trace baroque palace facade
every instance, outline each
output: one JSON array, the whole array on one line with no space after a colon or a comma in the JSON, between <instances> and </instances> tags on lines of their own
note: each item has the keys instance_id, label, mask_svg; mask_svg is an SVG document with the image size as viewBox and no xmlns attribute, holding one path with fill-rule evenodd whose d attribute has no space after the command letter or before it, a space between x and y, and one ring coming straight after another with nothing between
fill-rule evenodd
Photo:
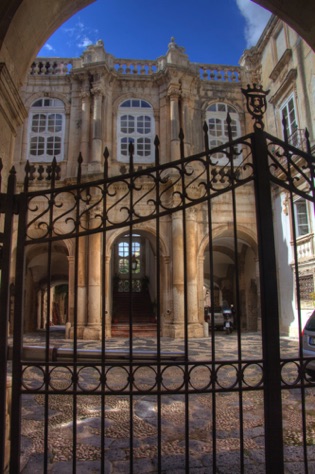
<instances>
[{"instance_id":1,"label":"baroque palace facade","mask_svg":"<svg viewBox=\"0 0 315 474\"><path fill-rule=\"evenodd\" d=\"M38 166L48 164L55 157L61 169L61 182L70 183L75 181L79 152L83 159L82 169L85 179L96 179L102 175L104 166L104 147L109 149L109 176L116 176L128 171L130 142L134 147L134 165L136 169L154 166L154 139L159 136L161 163L172 162L180 158L179 132L183 129L185 157L204 151L203 123L207 124L210 149L228 141L226 118L230 114L232 139L253 131L241 89L249 83L260 83L270 91L265 122L269 133L282 137L281 117L286 116L289 138L296 146L303 148L304 142L301 130L307 127L314 145L315 69L314 53L296 33L276 18L272 17L257 45L242 55L239 67L191 63L183 48L171 39L166 54L154 61L118 59L106 52L102 40L87 48L80 58L36 58L21 93L28 117L18 131L14 156L14 164L21 189L26 161ZM212 275L209 266L209 239L205 213L202 205L187 212L188 258L190 263L189 310L189 336L198 338L204 334L204 308L212 304L218 306L236 304L235 259L233 247L232 209L226 195L222 195L213 206L213 236L214 266ZM87 339L100 338L101 317L101 281L100 260L105 261L108 280L105 297L107 302L106 333L110 338L116 324L124 321L123 294L129 291L127 278L130 255L128 228L108 231L105 250L98 234L89 237L80 249L80 270L78 288L78 336ZM50 298L47 294L45 247L39 245L27 254L26 269L26 310L25 331L45 327L48 300L52 324L72 324L74 300L72 292L74 250L68 241L53 243ZM256 330L260 328L259 299L259 279L254 195L252 184L242 187L237 196L238 279L240 324L243 330ZM183 308L179 302L182 285L178 253L181 244L178 240L176 216L169 215L162 218L160 233L161 263L161 328L163 336L180 337L184 335ZM294 293L293 262L294 257L291 253L292 220L284 194L274 196L279 269L281 328L285 334L297 334ZM134 261L133 278L136 292L141 293L142 306L149 322L153 322L156 302L156 238L154 226L149 221L133 228L131 253ZM314 289L314 250L313 217L307 203L298 199L295 204L299 244L305 318L311 308ZM214 281L214 302L209 301L210 279ZM35 189L44 186L38 176L31 185ZM217 165L225 167L224 156L218 153Z\"/></svg>"}]
</instances>

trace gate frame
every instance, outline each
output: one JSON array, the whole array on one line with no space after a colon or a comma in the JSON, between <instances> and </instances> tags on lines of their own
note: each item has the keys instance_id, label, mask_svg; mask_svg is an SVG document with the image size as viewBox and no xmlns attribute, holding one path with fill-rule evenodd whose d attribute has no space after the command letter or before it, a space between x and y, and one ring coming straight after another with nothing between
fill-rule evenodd
<instances>
[{"instance_id":1,"label":"gate frame","mask_svg":"<svg viewBox=\"0 0 315 474\"><path fill-rule=\"evenodd\" d=\"M270 174L270 151L267 144L267 140L275 141L284 150L283 154L289 161L295 153L307 160L310 176L311 194L301 193L303 197L315 203L314 180L314 159L311 155L308 137L308 154L289 145L287 137L282 141L264 132L263 117L266 107L266 96L268 92L255 85L242 90L247 100L247 108L254 121L254 132L236 140L231 139L231 129L229 124L229 142L209 151L207 131L205 127L205 152L188 158L184 158L184 135L180 133L180 159L177 164L182 171L182 204L173 211L182 210L185 220L185 210L195 204L186 201L185 188L185 164L197 157L206 157L210 154L228 148L232 164L235 147L248 140L252 149L253 169L254 178L248 181L254 181L257 223L260 278L260 299L262 323L263 375L264 409L265 417L265 458L266 472L284 473L284 460L282 418L282 393L279 320L276 267L277 269L272 206L272 197L271 182L281 186L281 182ZM0 212L5 214L0 313L0 384L0 422L1 439L0 448L0 469L4 470L6 443L5 435L6 413L6 385L8 354L7 340L9 313L9 296L13 216L19 213L18 241L17 246L15 287L17 294L14 307L14 333L12 405L15 409L11 417L11 438L15 441L11 445L11 454L10 473L18 473L20 468L21 402L22 397L21 382L23 361L22 356L23 318L23 299L25 248L27 225L27 207L29 195L28 185L35 171L34 167L27 165L24 192L15 195L15 169L11 170L8 183L7 194L0 194ZM133 176L158 173L169 166L174 167L174 163L161 165L159 161L159 141L155 139L156 157L155 166L142 171L134 171L132 144L130 148L130 173L119 178L130 182L130 209L133 209ZM51 188L37 193L50 195L54 189L60 170L55 160L48 170L48 178L51 183ZM92 183L81 183L81 156L79 163L77 184L67 187L79 193L83 186L88 186ZM159 183L157 179L156 194L157 214L153 219L166 214L160 207ZM111 182L108 176L108 150L104 154L105 161L103 183ZM197 203L210 201L211 197L207 188L206 196ZM46 361L49 361L49 336L46 351ZM188 342L187 324L185 324L185 346ZM127 223L132 231L134 222L131 217ZM160 267L158 262L158 272L157 284L160 285ZM102 368L104 365L104 344L102 344ZM72 237L81 236L76 229ZM132 364L133 356L131 343L130 359ZM185 315L187 315L187 302L185 301ZM299 362L301 367L303 362L300 354ZM186 449L186 462L189 462L188 455ZM306 383L301 381L302 390ZM186 360L186 370L188 371L188 360ZM161 362L159 351L157 360ZM45 455L47 464L47 444ZM159 226L156 237L159 238ZM48 378L44 385L48 387ZM104 226L103 233L108 230ZM132 323L130 327L132 337ZM86 231L83 235L89 235ZM48 365L46 375L48 377ZM149 219L145 217L142 221Z\"/></svg>"}]
</instances>

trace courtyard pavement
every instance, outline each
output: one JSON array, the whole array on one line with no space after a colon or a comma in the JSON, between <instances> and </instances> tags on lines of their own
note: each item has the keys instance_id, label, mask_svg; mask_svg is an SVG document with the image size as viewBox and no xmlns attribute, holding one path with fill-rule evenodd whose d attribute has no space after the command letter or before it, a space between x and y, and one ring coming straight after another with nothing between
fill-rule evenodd
<instances>
[{"instance_id":1,"label":"courtyard pavement","mask_svg":"<svg viewBox=\"0 0 315 474\"><path fill-rule=\"evenodd\" d=\"M217 378L223 389L233 385L234 369L223 361L236 361L236 353L241 352L243 360L259 361L262 357L261 338L258 333L246 333L242 335L240 351L236 331L230 336L218 331L215 335L215 349L211 344L211 338L189 339L189 361L197 361L196 371L190 373L193 387L202 389L189 396L176 393L162 393L161 400L155 395L141 394L131 397L127 395L105 395L105 413L103 427L101 396L92 393L76 397L77 434L76 451L76 474L97 473L116 474L133 472L140 473L165 473L232 474L242 472L240 454L241 442L244 447L244 473L265 473L263 392L256 389L245 391L240 394L236 391L202 392L209 377L209 368L197 362L210 361L214 350L216 360L223 362L222 371ZM74 472L72 459L73 431L72 420L74 399L72 395L51 394L48 398L49 413L48 430L49 435L47 472L58 474ZM21 461L23 474L35 474L44 472L43 461L43 441L45 396L41 394L27 394L22 396L22 454ZM284 389L282 397L283 413L285 470L286 474L307 472L303 460L302 437L301 388ZM305 390L308 473L315 473L315 386ZM288 358L298 357L298 339L281 337L281 357ZM177 363L165 375L165 386L171 390L180 384L182 372ZM69 348L70 341L65 339L62 328L51 328L51 345L60 348ZM184 350L184 341L162 338L161 347L164 352L180 352ZM106 349L125 351L129 349L129 338L106 339ZM132 343L135 350L154 350L156 342L155 338L135 338ZM252 387L262 378L259 365L251 364L244 379ZM25 335L24 345L44 345L44 333L36 333ZM142 369L136 381L139 386L149 388L152 375L147 369ZM100 341L78 341L78 349L93 350L100 348ZM56 375L55 386L61 390L67 387L67 375L61 371ZM114 390L123 386L123 374L116 369L111 379ZM289 382L295 380L297 366L289 363L284 375ZM81 386L95 383L96 376L87 371L82 376ZM101 470L101 436L103 428L105 436L104 440L105 454L104 471ZM185 469L186 437L185 426L189 432L189 468ZM39 373L31 369L28 375L30 387L40 378ZM158 430L160 422L162 464L158 467ZM130 447L130 428L131 416L133 430L132 451ZM216 464L212 461L216 452Z\"/></svg>"}]
</instances>

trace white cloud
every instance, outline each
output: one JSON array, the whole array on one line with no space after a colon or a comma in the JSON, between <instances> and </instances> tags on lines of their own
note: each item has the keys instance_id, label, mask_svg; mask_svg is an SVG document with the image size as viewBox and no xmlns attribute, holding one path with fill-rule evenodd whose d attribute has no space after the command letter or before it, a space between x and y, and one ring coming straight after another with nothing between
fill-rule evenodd
<instances>
[{"instance_id":1,"label":"white cloud","mask_svg":"<svg viewBox=\"0 0 315 474\"><path fill-rule=\"evenodd\" d=\"M64 28L64 31L67 35L69 39L68 44L70 47L75 44L78 48L83 49L92 44L97 42L98 36L98 30L86 26L82 21L83 20L78 20L74 26L69 28Z\"/></svg>"},{"instance_id":2,"label":"white cloud","mask_svg":"<svg viewBox=\"0 0 315 474\"><path fill-rule=\"evenodd\" d=\"M254 3L250 0L236 0L237 5L242 15L245 19L246 23L245 32L244 32L247 45L247 48L249 48L256 44L268 21L270 17L271 13L258 5Z\"/></svg>"},{"instance_id":3,"label":"white cloud","mask_svg":"<svg viewBox=\"0 0 315 474\"><path fill-rule=\"evenodd\" d=\"M76 45L80 48L85 48L90 45L94 43L87 37L84 37L79 39L79 43Z\"/></svg>"},{"instance_id":4,"label":"white cloud","mask_svg":"<svg viewBox=\"0 0 315 474\"><path fill-rule=\"evenodd\" d=\"M47 42L44 46L44 48L48 50L49 51L55 51L55 48L48 43Z\"/></svg>"}]
</instances>

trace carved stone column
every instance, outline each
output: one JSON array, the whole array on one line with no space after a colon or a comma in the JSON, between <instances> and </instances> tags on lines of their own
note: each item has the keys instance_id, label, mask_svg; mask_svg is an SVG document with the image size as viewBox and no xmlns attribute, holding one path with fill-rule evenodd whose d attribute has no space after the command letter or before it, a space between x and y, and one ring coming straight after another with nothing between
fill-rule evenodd
<instances>
[{"instance_id":1,"label":"carved stone column","mask_svg":"<svg viewBox=\"0 0 315 474\"><path fill-rule=\"evenodd\" d=\"M105 336L107 337L111 337L111 321L112 317L111 313L112 301L112 297L111 274L111 260L110 256L106 256L105 259Z\"/></svg>"},{"instance_id":2,"label":"carved stone column","mask_svg":"<svg viewBox=\"0 0 315 474\"><path fill-rule=\"evenodd\" d=\"M187 93L183 94L182 92L181 97L181 120L184 136L184 146L185 156L189 156L191 153L192 133L193 121L190 116L190 97Z\"/></svg>"},{"instance_id":3,"label":"carved stone column","mask_svg":"<svg viewBox=\"0 0 315 474\"><path fill-rule=\"evenodd\" d=\"M93 107L92 128L93 132L92 145L92 153L90 159L91 162L96 163L101 163L102 154L103 152L102 147L103 149L102 140L102 105L104 93L102 87L93 87L92 91L93 97Z\"/></svg>"},{"instance_id":4,"label":"carved stone column","mask_svg":"<svg viewBox=\"0 0 315 474\"><path fill-rule=\"evenodd\" d=\"M68 278L68 322L70 322L73 326L74 318L74 256L68 256L68 262L69 268L68 273L69 271Z\"/></svg>"},{"instance_id":5,"label":"carved stone column","mask_svg":"<svg viewBox=\"0 0 315 474\"><path fill-rule=\"evenodd\" d=\"M179 113L179 102L180 92L177 87L170 87L168 93L170 101L170 114L171 136L171 160L174 161L180 158L179 139L180 124Z\"/></svg>"},{"instance_id":6,"label":"carved stone column","mask_svg":"<svg viewBox=\"0 0 315 474\"><path fill-rule=\"evenodd\" d=\"M87 323L87 268L86 261L87 241L87 237L80 237L78 245L79 245L78 260L78 272L77 305L77 334L79 338L82 338L83 333L84 329Z\"/></svg>"},{"instance_id":7,"label":"carved stone column","mask_svg":"<svg viewBox=\"0 0 315 474\"><path fill-rule=\"evenodd\" d=\"M83 339L100 339L101 333L101 234L99 233L89 235L88 240L88 317L88 321L87 325L84 329L83 334Z\"/></svg>"},{"instance_id":8,"label":"carved stone column","mask_svg":"<svg viewBox=\"0 0 315 474\"><path fill-rule=\"evenodd\" d=\"M189 324L188 331L190 337L202 337L203 333L203 326L200 325L198 315L198 288L197 279L198 275L197 258L197 242L196 238L197 234L197 211L194 207L186 211L186 227L187 249L187 277L188 323Z\"/></svg>"},{"instance_id":9,"label":"carved stone column","mask_svg":"<svg viewBox=\"0 0 315 474\"><path fill-rule=\"evenodd\" d=\"M181 213L174 213L172 216L172 226L173 270L173 325L172 329L173 333L171 337L184 337L184 265L183 242L183 222Z\"/></svg>"},{"instance_id":10,"label":"carved stone column","mask_svg":"<svg viewBox=\"0 0 315 474\"><path fill-rule=\"evenodd\" d=\"M109 150L113 149L112 139L113 141L113 118L112 95L112 89L111 85L107 85L106 90L106 95L104 101L105 114L104 133L104 141L105 139L104 147L107 146Z\"/></svg>"},{"instance_id":11,"label":"carved stone column","mask_svg":"<svg viewBox=\"0 0 315 474\"><path fill-rule=\"evenodd\" d=\"M90 112L91 100L89 91L83 91L80 96L81 98L81 140L80 149L84 162L87 163L89 162L89 141L90 119Z\"/></svg>"}]
</instances>

